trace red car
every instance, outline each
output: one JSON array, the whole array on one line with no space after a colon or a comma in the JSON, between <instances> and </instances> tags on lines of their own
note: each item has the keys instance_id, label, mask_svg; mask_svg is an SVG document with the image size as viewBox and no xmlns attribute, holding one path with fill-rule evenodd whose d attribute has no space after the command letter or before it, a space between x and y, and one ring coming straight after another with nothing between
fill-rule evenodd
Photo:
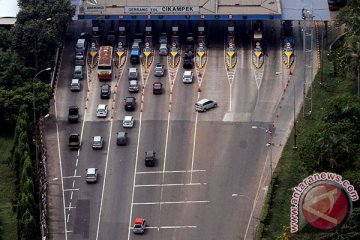
<instances>
[{"instance_id":1,"label":"red car","mask_svg":"<svg viewBox=\"0 0 360 240\"><path fill-rule=\"evenodd\" d=\"M162 94L162 83L160 82L154 82L153 85L153 94Z\"/></svg>"},{"instance_id":2,"label":"red car","mask_svg":"<svg viewBox=\"0 0 360 240\"><path fill-rule=\"evenodd\" d=\"M133 233L136 234L144 234L145 232L145 231L147 224L145 219L140 217L136 217L138 218L135 218L135 220L133 228Z\"/></svg>"}]
</instances>

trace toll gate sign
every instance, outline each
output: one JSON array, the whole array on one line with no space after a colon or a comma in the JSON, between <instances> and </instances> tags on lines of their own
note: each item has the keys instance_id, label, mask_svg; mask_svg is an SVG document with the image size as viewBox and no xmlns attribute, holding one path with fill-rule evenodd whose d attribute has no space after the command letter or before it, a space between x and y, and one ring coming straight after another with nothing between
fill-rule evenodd
<instances>
[{"instance_id":1,"label":"toll gate sign","mask_svg":"<svg viewBox=\"0 0 360 240\"><path fill-rule=\"evenodd\" d=\"M155 7L157 6L152 7L140 6L125 6L125 13L134 14L164 14L193 13L199 13L199 6L161 6Z\"/></svg>"}]
</instances>

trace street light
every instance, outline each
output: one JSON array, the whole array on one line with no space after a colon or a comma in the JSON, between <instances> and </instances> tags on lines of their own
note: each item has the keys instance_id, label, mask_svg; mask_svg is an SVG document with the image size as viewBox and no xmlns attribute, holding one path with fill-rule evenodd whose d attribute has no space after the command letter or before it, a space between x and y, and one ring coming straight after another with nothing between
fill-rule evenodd
<instances>
[{"instance_id":1,"label":"street light","mask_svg":"<svg viewBox=\"0 0 360 240\"><path fill-rule=\"evenodd\" d=\"M38 140L37 142L38 136L36 120L36 109L35 92L34 83L37 76L46 71L50 71L51 69L52 68L47 68L45 69L44 69L35 74L35 75L32 80L32 98L33 116L34 134L35 134L34 138L35 146L35 151L36 157L35 155L36 163L36 167L38 163Z\"/></svg>"},{"instance_id":2,"label":"street light","mask_svg":"<svg viewBox=\"0 0 360 240\"><path fill-rule=\"evenodd\" d=\"M268 133L268 144L267 142L266 146L269 147L270 153L270 180L272 183L272 131L270 129L259 126L252 126L252 129L260 129L264 130L267 135Z\"/></svg>"},{"instance_id":3,"label":"street light","mask_svg":"<svg viewBox=\"0 0 360 240\"><path fill-rule=\"evenodd\" d=\"M46 71L50 71L52 69L50 68L46 68L36 73L32 80L32 97L33 117L34 134L35 152L35 158L36 164L35 162L36 167L36 171L37 171L36 175L39 176L40 176L39 167L39 160L38 156L39 152L38 137L38 125L36 121L36 109L35 92L34 83L37 76ZM40 213L39 217L41 218L41 213L42 209L41 202L40 187L39 190L39 209ZM46 113L45 118L46 118L50 115ZM40 185L40 181L39 179L39 183Z\"/></svg>"}]
</instances>

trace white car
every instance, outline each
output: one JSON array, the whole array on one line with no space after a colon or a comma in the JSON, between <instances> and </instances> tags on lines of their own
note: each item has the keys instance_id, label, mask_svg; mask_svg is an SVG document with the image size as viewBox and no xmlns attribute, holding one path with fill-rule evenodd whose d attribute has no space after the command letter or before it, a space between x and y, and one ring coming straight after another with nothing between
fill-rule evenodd
<instances>
[{"instance_id":1,"label":"white car","mask_svg":"<svg viewBox=\"0 0 360 240\"><path fill-rule=\"evenodd\" d=\"M101 118L100 117L106 118L107 116L108 110L108 106L104 104L99 104L97 108L97 117Z\"/></svg>"},{"instance_id":2,"label":"white car","mask_svg":"<svg viewBox=\"0 0 360 240\"><path fill-rule=\"evenodd\" d=\"M192 71L184 71L182 82L183 80L183 83L192 83L193 81L193 76L194 78L193 73Z\"/></svg>"},{"instance_id":3,"label":"white car","mask_svg":"<svg viewBox=\"0 0 360 240\"><path fill-rule=\"evenodd\" d=\"M132 128L134 125L134 118L131 116L125 116L123 120L123 127L126 128Z\"/></svg>"},{"instance_id":4,"label":"white car","mask_svg":"<svg viewBox=\"0 0 360 240\"><path fill-rule=\"evenodd\" d=\"M86 170L86 182L90 183L94 183L97 182L98 174L98 170L95 168L89 168L87 169Z\"/></svg>"},{"instance_id":5,"label":"white car","mask_svg":"<svg viewBox=\"0 0 360 240\"><path fill-rule=\"evenodd\" d=\"M212 108L216 108L218 105L216 101L208 99L203 99L195 103L195 110L201 112L205 112L210 109Z\"/></svg>"},{"instance_id":6,"label":"white car","mask_svg":"<svg viewBox=\"0 0 360 240\"><path fill-rule=\"evenodd\" d=\"M101 136L94 136L93 139L92 144L92 148L95 149L102 149L103 147L103 137Z\"/></svg>"}]
</instances>

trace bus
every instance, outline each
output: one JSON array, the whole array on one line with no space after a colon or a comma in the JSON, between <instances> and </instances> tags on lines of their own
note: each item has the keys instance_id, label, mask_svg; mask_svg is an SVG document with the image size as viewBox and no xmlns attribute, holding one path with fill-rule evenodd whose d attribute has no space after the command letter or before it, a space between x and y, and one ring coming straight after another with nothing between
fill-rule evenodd
<instances>
[{"instance_id":1,"label":"bus","mask_svg":"<svg viewBox=\"0 0 360 240\"><path fill-rule=\"evenodd\" d=\"M112 78L112 63L113 47L109 46L101 46L99 52L99 60L97 70L97 72L99 80L111 80Z\"/></svg>"}]
</instances>

